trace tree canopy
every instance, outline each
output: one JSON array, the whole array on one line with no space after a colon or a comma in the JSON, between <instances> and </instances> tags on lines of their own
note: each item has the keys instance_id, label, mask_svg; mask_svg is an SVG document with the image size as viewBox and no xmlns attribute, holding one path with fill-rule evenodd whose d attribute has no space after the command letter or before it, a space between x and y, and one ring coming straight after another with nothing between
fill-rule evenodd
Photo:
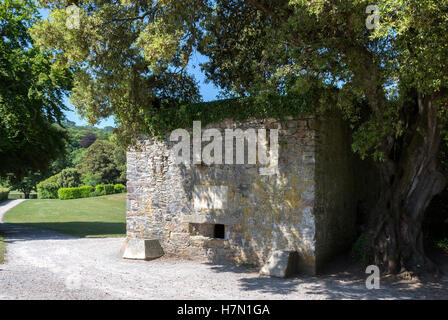
<instances>
[{"instance_id":1,"label":"tree canopy","mask_svg":"<svg viewBox=\"0 0 448 320\"><path fill-rule=\"evenodd\" d=\"M169 107L173 108L199 100L195 81L184 71L192 52L197 49L211 60L202 66L209 79L222 88L230 96L308 95L320 92L316 99L316 111L337 106L353 126L353 149L363 157L370 156L377 160L381 190L376 206L372 209L368 235L375 263L393 272L405 269L431 268L431 264L424 254L421 232L422 215L432 197L443 189L446 182L439 169L438 153L447 118L448 40L448 0L378 0L372 12L369 0L246 0L140 1L128 0L119 2L91 0L80 5L79 28L68 27L66 22L72 13L66 13L67 1L43 0L43 4L52 9L50 20L39 23L33 29L33 35L40 46L52 48L59 62L76 69L72 101L91 122L114 113L117 118L122 132L135 136ZM369 24L378 20L372 29Z\"/></svg>"},{"instance_id":2,"label":"tree canopy","mask_svg":"<svg viewBox=\"0 0 448 320\"><path fill-rule=\"evenodd\" d=\"M97 140L83 153L81 162L79 166L80 172L84 174L99 175L101 179L104 183L116 183L119 179L122 172L123 166L126 160L121 149L117 148L113 143L105 141Z\"/></svg>"},{"instance_id":3,"label":"tree canopy","mask_svg":"<svg viewBox=\"0 0 448 320\"><path fill-rule=\"evenodd\" d=\"M159 9L161 2L146 1L128 2L117 2L91 1L79 4L79 28L73 28L66 25L72 13L66 11L67 1L40 1L43 5L52 9L48 20L42 21L32 29L35 40L41 47L52 48L61 64L76 69L71 100L78 110L92 125L100 119L114 114L123 138L133 137L145 127L145 117L151 114L151 110L167 104L171 105L177 102L195 102L200 100L195 80L185 70L187 56L175 47L180 35L165 33L168 37L158 35L172 24L148 24L148 20L155 22L161 13ZM152 43L149 47L142 48L143 43ZM191 47L192 44L186 44L182 47ZM175 33L174 24L170 30Z\"/></svg>"},{"instance_id":4,"label":"tree canopy","mask_svg":"<svg viewBox=\"0 0 448 320\"><path fill-rule=\"evenodd\" d=\"M31 171L46 171L51 161L57 158L64 149L66 135L53 124L59 122L63 117L63 96L70 89L71 79L70 73L67 68L61 67L53 63L51 54L34 47L28 29L36 22L37 13L36 8L31 1L18 1L2 0L0 8L0 135L0 176L12 175L14 182L18 182Z\"/></svg>"}]
</instances>

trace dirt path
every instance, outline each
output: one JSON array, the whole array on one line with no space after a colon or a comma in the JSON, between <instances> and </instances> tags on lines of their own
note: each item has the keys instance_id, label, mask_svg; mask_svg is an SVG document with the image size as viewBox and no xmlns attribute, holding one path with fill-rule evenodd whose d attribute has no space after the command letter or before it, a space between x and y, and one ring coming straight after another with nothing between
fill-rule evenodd
<instances>
[{"instance_id":1,"label":"dirt path","mask_svg":"<svg viewBox=\"0 0 448 320\"><path fill-rule=\"evenodd\" d=\"M287 279L262 278L253 270L231 266L208 264L164 258L148 262L124 260L120 254L121 238L78 238L49 231L6 224L0 224L7 243L6 263L0 265L0 299L380 299L448 299L448 281L446 277L437 282L423 285L417 282L391 283L383 278L380 290L366 290L364 277L361 272L357 276L342 271L324 276Z\"/></svg>"}]
</instances>

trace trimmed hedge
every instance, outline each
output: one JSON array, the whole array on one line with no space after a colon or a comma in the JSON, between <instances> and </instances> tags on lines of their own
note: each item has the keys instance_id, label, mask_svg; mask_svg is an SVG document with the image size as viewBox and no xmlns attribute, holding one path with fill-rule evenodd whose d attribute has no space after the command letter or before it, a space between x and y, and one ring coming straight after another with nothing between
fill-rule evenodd
<instances>
[{"instance_id":1,"label":"trimmed hedge","mask_svg":"<svg viewBox=\"0 0 448 320\"><path fill-rule=\"evenodd\" d=\"M57 199L58 197L58 189L60 188L59 179L60 174L56 174L45 180L37 184L37 188L38 198L41 199Z\"/></svg>"},{"instance_id":2,"label":"trimmed hedge","mask_svg":"<svg viewBox=\"0 0 448 320\"><path fill-rule=\"evenodd\" d=\"M3 201L7 200L8 198L8 197L10 190L6 188L0 188L0 202Z\"/></svg>"},{"instance_id":3,"label":"trimmed hedge","mask_svg":"<svg viewBox=\"0 0 448 320\"><path fill-rule=\"evenodd\" d=\"M116 193L115 192L114 185L112 184L108 184L104 185L105 190L106 194L107 195Z\"/></svg>"},{"instance_id":4,"label":"trimmed hedge","mask_svg":"<svg viewBox=\"0 0 448 320\"><path fill-rule=\"evenodd\" d=\"M105 185L98 185L95 187L96 191L99 195L107 195L115 193L114 185L112 184L107 184Z\"/></svg>"},{"instance_id":5,"label":"trimmed hedge","mask_svg":"<svg viewBox=\"0 0 448 320\"><path fill-rule=\"evenodd\" d=\"M122 184L118 184L114 185L115 194L116 193L122 193L126 191L126 186L125 186Z\"/></svg>"},{"instance_id":6,"label":"trimmed hedge","mask_svg":"<svg viewBox=\"0 0 448 320\"><path fill-rule=\"evenodd\" d=\"M84 198L89 197L92 190L92 187L88 186L82 186L84 187L70 188L60 188L58 191L58 195L59 199L63 200L70 199Z\"/></svg>"},{"instance_id":7,"label":"trimmed hedge","mask_svg":"<svg viewBox=\"0 0 448 320\"><path fill-rule=\"evenodd\" d=\"M9 199L25 199L25 195L23 193L19 192L12 191L14 192L9 192L8 200ZM38 197L39 196L35 193L30 193L29 195L29 199L37 199Z\"/></svg>"},{"instance_id":8,"label":"trimmed hedge","mask_svg":"<svg viewBox=\"0 0 448 320\"><path fill-rule=\"evenodd\" d=\"M100 184L101 185L97 185L95 188L95 192L99 195L105 195L105 190L104 185Z\"/></svg>"}]
</instances>

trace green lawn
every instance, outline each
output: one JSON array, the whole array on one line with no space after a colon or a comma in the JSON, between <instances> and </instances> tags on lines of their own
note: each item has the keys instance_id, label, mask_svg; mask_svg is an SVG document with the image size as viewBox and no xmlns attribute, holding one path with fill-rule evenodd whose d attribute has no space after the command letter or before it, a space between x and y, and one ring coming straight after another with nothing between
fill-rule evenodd
<instances>
[{"instance_id":1,"label":"green lawn","mask_svg":"<svg viewBox=\"0 0 448 320\"><path fill-rule=\"evenodd\" d=\"M48 229L72 235L83 237L105 237L124 236L126 232L126 193L104 196L70 200L46 200L42 199L25 201L8 211L3 218L3 222L18 224L26 226Z\"/></svg>"},{"instance_id":2,"label":"green lawn","mask_svg":"<svg viewBox=\"0 0 448 320\"><path fill-rule=\"evenodd\" d=\"M6 249L6 243L5 243L3 238L1 234L0 235L0 264L4 262L4 256Z\"/></svg>"}]
</instances>

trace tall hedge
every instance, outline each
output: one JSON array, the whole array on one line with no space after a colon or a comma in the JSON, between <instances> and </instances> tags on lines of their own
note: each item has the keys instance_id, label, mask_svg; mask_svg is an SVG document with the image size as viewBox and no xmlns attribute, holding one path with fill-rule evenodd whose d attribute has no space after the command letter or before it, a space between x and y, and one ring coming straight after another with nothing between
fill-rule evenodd
<instances>
[{"instance_id":1,"label":"tall hedge","mask_svg":"<svg viewBox=\"0 0 448 320\"><path fill-rule=\"evenodd\" d=\"M58 191L58 195L59 199L63 200L70 199L85 198L89 197L92 190L92 187L88 186L81 186L83 187L71 188L60 188Z\"/></svg>"},{"instance_id":2,"label":"tall hedge","mask_svg":"<svg viewBox=\"0 0 448 320\"><path fill-rule=\"evenodd\" d=\"M59 179L60 174L57 174L43 181L38 184L37 185L38 198L41 199L57 199L58 197L58 189L60 188Z\"/></svg>"}]
</instances>

